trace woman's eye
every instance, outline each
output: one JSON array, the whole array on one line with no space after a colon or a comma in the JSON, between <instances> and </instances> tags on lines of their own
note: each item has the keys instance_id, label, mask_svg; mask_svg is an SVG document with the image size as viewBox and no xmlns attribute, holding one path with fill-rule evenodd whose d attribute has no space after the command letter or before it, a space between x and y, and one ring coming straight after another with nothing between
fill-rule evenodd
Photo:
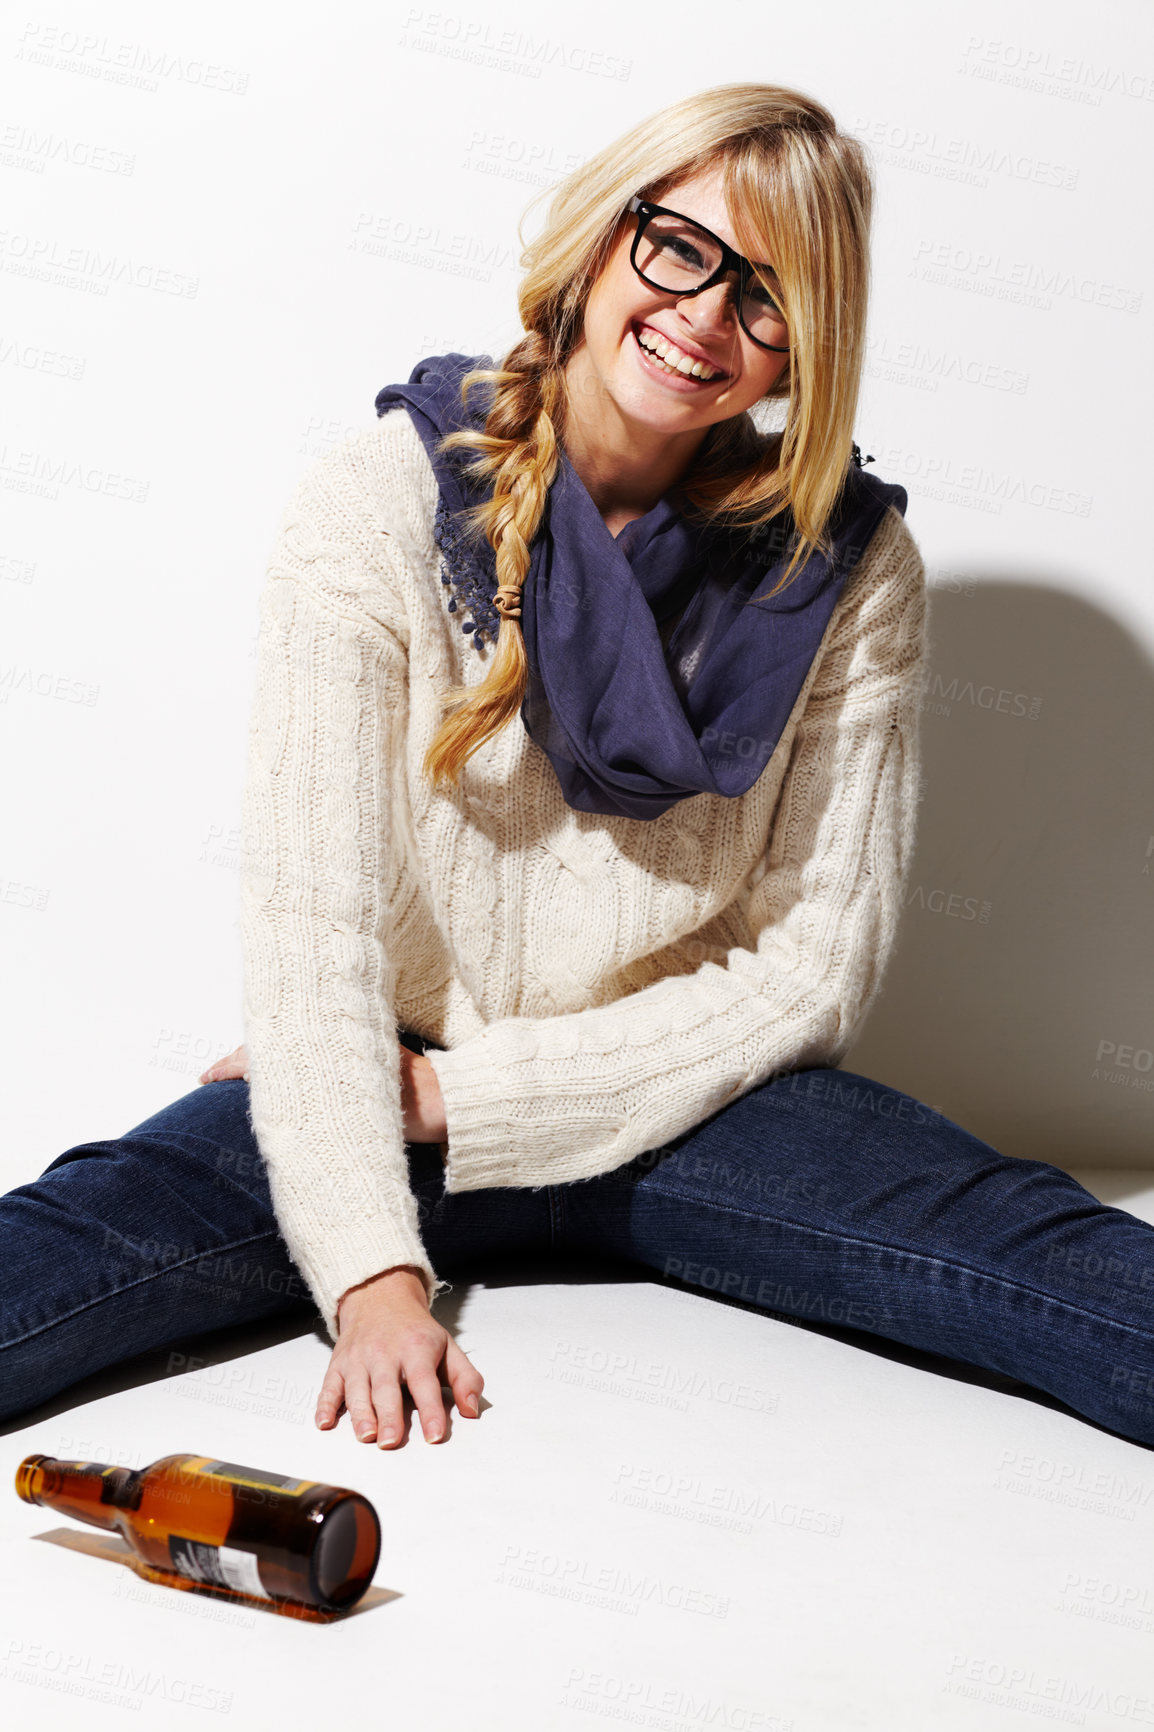
<instances>
[{"instance_id":1,"label":"woman's eye","mask_svg":"<svg viewBox=\"0 0 1154 1732\"><path fill-rule=\"evenodd\" d=\"M674 237L664 238L661 244L664 251L675 254L679 261L693 267L700 268L702 264L701 254L690 242Z\"/></svg>"}]
</instances>

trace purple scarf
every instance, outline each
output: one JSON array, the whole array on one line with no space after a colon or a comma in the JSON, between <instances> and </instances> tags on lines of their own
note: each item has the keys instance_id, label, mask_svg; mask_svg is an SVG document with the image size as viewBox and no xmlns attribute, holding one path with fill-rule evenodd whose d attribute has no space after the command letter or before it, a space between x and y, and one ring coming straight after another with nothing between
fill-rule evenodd
<instances>
[{"instance_id":1,"label":"purple scarf","mask_svg":"<svg viewBox=\"0 0 1154 1732\"><path fill-rule=\"evenodd\" d=\"M793 523L788 509L760 532L693 525L665 497L614 538L563 449L522 591L522 627L530 673L520 716L531 739L550 757L566 803L576 811L651 820L700 791L738 798L760 777L786 725L844 584L891 503L905 514L907 491L850 465L832 524L833 559L812 554L777 598L757 600L777 583L788 561ZM454 514L490 495L460 472L473 452L434 453L438 437L467 424L483 429L493 391L487 384L471 390L468 422L462 415L459 386L462 373L493 360L452 353L420 361L406 383L382 387L375 400L378 416L400 403L406 407L428 452L440 493L434 535L447 570L448 609L467 613L461 626L476 642L495 641L500 617L490 600L497 587L494 551L482 535L466 535ZM664 646L659 626L684 607L684 613Z\"/></svg>"}]
</instances>

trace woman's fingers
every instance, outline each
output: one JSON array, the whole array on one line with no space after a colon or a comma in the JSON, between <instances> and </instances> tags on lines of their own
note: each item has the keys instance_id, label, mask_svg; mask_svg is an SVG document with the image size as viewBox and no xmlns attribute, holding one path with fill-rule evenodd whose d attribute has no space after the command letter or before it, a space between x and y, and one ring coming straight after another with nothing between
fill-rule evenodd
<instances>
[{"instance_id":1,"label":"woman's fingers","mask_svg":"<svg viewBox=\"0 0 1154 1732\"><path fill-rule=\"evenodd\" d=\"M373 1401L373 1393L366 1367L360 1360L351 1363L345 1375L345 1402L355 1436L362 1442L372 1442L378 1435L378 1423Z\"/></svg>"},{"instance_id":2,"label":"woman's fingers","mask_svg":"<svg viewBox=\"0 0 1154 1732\"><path fill-rule=\"evenodd\" d=\"M439 1376L429 1357L423 1355L403 1367L405 1381L420 1419L423 1434L427 1443L439 1442L446 1432L446 1415Z\"/></svg>"},{"instance_id":3,"label":"woman's fingers","mask_svg":"<svg viewBox=\"0 0 1154 1732\"><path fill-rule=\"evenodd\" d=\"M317 1403L315 1417L318 1427L327 1428L336 1423L342 1405L344 1392L344 1381L339 1370L331 1363L322 1384Z\"/></svg>"},{"instance_id":4,"label":"woman's fingers","mask_svg":"<svg viewBox=\"0 0 1154 1732\"><path fill-rule=\"evenodd\" d=\"M355 1436L362 1442L377 1442L380 1447L391 1447L402 1441L404 1429L404 1401L400 1365L377 1356L370 1372L369 1364L358 1356L348 1362L343 1379L343 1399ZM412 1398L426 1441L435 1442L443 1437L446 1426L441 1384L429 1358L413 1363L403 1376ZM317 1422L322 1428L334 1423L340 1407L335 1381L326 1378L317 1407Z\"/></svg>"},{"instance_id":5,"label":"woman's fingers","mask_svg":"<svg viewBox=\"0 0 1154 1732\"><path fill-rule=\"evenodd\" d=\"M448 1419L442 1387L442 1369L458 1410L472 1418L479 1414L483 1379L449 1333L430 1316L424 1283L419 1271L401 1266L347 1291L338 1305L339 1336L317 1401L316 1422L322 1428L337 1422L343 1398L355 1436L388 1449L405 1441L405 1390L410 1396L426 1442L438 1443L448 1435Z\"/></svg>"},{"instance_id":6,"label":"woman's fingers","mask_svg":"<svg viewBox=\"0 0 1154 1732\"><path fill-rule=\"evenodd\" d=\"M397 1368L382 1363L371 1378L372 1399L377 1418L376 1442L381 1449L393 1447L402 1441L404 1430L404 1401Z\"/></svg>"},{"instance_id":7,"label":"woman's fingers","mask_svg":"<svg viewBox=\"0 0 1154 1732\"><path fill-rule=\"evenodd\" d=\"M445 1359L447 1378L452 1390L458 1411L468 1417L479 1417L481 1394L485 1380L451 1336L447 1346Z\"/></svg>"},{"instance_id":8,"label":"woman's fingers","mask_svg":"<svg viewBox=\"0 0 1154 1732\"><path fill-rule=\"evenodd\" d=\"M202 1083L239 1077L246 1078L249 1068L249 1057L246 1046L242 1043L233 1053L211 1065L198 1079Z\"/></svg>"}]
</instances>

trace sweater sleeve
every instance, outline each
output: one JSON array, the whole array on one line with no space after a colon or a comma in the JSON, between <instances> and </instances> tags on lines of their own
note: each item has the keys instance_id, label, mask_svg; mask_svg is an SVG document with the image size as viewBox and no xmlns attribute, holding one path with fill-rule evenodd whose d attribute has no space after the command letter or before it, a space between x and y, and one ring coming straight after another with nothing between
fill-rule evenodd
<instances>
[{"instance_id":1,"label":"sweater sleeve","mask_svg":"<svg viewBox=\"0 0 1154 1732\"><path fill-rule=\"evenodd\" d=\"M732 947L724 964L706 960L694 973L668 977L611 1004L553 1017L503 1018L451 1050L428 1052L441 1086L448 1133L446 1191L567 1182L604 1173L692 1128L778 1071L838 1062L851 1045L879 989L896 934L913 847L920 785L919 737L926 615L924 568L915 543L899 512L890 507L844 591L827 628L812 685L798 721L764 857L753 874L747 914L757 947Z\"/></svg>"},{"instance_id":2,"label":"sweater sleeve","mask_svg":"<svg viewBox=\"0 0 1154 1732\"><path fill-rule=\"evenodd\" d=\"M407 705L407 654L389 585L390 539L374 522L356 473L364 447L331 453L307 473L286 509L261 593L257 673L242 810L241 929L244 969L244 1028L250 1057L251 1117L282 1235L335 1340L338 1301L349 1288L387 1269L407 1263L421 1269L431 1300L447 1283L438 1280L421 1243L415 1199L408 1182L390 944L390 886L396 874L390 782L397 770Z\"/></svg>"}]
</instances>

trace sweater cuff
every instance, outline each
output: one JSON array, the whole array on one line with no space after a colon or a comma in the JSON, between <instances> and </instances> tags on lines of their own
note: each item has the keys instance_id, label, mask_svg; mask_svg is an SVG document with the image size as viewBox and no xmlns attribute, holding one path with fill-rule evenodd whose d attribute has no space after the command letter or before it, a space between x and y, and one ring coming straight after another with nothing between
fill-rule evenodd
<instances>
[{"instance_id":1,"label":"sweater cuff","mask_svg":"<svg viewBox=\"0 0 1154 1732\"><path fill-rule=\"evenodd\" d=\"M422 1272L430 1307L450 1283L439 1280L419 1238L409 1234L393 1215L383 1212L374 1216L367 1213L328 1226L324 1242L325 1267L309 1266L310 1259L297 1258L334 1343L339 1335L337 1308L345 1293L375 1276L398 1266L413 1265Z\"/></svg>"},{"instance_id":2,"label":"sweater cuff","mask_svg":"<svg viewBox=\"0 0 1154 1732\"><path fill-rule=\"evenodd\" d=\"M525 1157L513 1153L513 1129L508 1112L508 1093L494 1049L484 1050L492 1035L488 1030L451 1050L427 1047L425 1055L432 1065L441 1089L447 1136L444 1187L447 1194L494 1187L523 1187L547 1182L535 1178L527 1181Z\"/></svg>"}]
</instances>

